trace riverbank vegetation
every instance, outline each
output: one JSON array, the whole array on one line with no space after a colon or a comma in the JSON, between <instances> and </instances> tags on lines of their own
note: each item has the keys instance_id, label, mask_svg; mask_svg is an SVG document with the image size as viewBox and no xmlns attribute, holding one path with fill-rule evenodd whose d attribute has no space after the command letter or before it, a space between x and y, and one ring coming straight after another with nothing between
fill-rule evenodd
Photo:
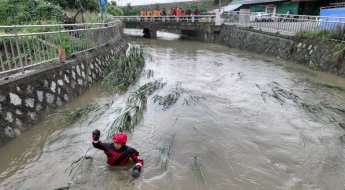
<instances>
[{"instance_id":1,"label":"riverbank vegetation","mask_svg":"<svg viewBox=\"0 0 345 190\"><path fill-rule=\"evenodd\" d=\"M330 41L330 33L326 30L323 30L319 31L301 31L296 33L295 37L299 39L308 39L315 40L319 41L324 42Z\"/></svg>"},{"instance_id":2,"label":"riverbank vegetation","mask_svg":"<svg viewBox=\"0 0 345 190\"><path fill-rule=\"evenodd\" d=\"M332 30L309 31L301 31L296 33L295 37L299 40L312 40L312 41L325 43L329 42L333 42L334 44L332 59L332 67L338 67L342 64L345 57L345 28L343 27L337 27L336 29ZM318 65L313 61L312 60L309 64L310 69L319 71L320 69L319 65Z\"/></svg>"},{"instance_id":3,"label":"riverbank vegetation","mask_svg":"<svg viewBox=\"0 0 345 190\"><path fill-rule=\"evenodd\" d=\"M59 6L42 1L26 0L4 0L0 2L0 25L10 25L30 23L31 24L37 24L56 23L61 18L62 14L62 10Z\"/></svg>"},{"instance_id":4,"label":"riverbank vegetation","mask_svg":"<svg viewBox=\"0 0 345 190\"><path fill-rule=\"evenodd\" d=\"M343 27L338 27L333 30L325 30L327 29L316 31L301 31L296 33L295 37L298 39L309 39L318 41L322 42L333 41L345 41L345 28Z\"/></svg>"},{"instance_id":5,"label":"riverbank vegetation","mask_svg":"<svg viewBox=\"0 0 345 190\"><path fill-rule=\"evenodd\" d=\"M53 24L64 23L91 22L99 22L100 20L98 15L99 9L98 0L78 0L74 1L64 0L2 0L0 3L0 25L12 25L35 24ZM114 16L119 16L123 14L122 10L116 6L116 2L112 2L107 5L107 13Z\"/></svg>"}]
</instances>

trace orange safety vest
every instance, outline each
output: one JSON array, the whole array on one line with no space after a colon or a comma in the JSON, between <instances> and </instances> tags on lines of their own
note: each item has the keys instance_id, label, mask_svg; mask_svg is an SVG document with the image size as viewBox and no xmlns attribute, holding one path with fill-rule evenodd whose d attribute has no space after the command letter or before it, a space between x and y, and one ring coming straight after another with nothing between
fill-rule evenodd
<instances>
[{"instance_id":1,"label":"orange safety vest","mask_svg":"<svg viewBox=\"0 0 345 190\"><path fill-rule=\"evenodd\" d=\"M176 15L179 16L181 16L181 11L182 13L181 9L178 8L176 11Z\"/></svg>"}]
</instances>

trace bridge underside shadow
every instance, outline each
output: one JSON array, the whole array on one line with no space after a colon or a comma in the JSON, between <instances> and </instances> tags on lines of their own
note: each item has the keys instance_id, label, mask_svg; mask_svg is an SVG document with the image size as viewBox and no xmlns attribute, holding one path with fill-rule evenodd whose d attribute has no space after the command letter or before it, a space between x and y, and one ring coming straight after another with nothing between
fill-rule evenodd
<instances>
[{"instance_id":1,"label":"bridge underside shadow","mask_svg":"<svg viewBox=\"0 0 345 190\"><path fill-rule=\"evenodd\" d=\"M215 35L219 34L220 30L220 26L215 26L214 23L202 22L153 22L133 21L123 21L124 25L125 23L125 28L143 29L144 37L151 38L156 38L157 36L157 31L161 30L172 31L177 32L175 31L180 31L181 35L189 39L207 41L212 41L215 36Z\"/></svg>"}]
</instances>

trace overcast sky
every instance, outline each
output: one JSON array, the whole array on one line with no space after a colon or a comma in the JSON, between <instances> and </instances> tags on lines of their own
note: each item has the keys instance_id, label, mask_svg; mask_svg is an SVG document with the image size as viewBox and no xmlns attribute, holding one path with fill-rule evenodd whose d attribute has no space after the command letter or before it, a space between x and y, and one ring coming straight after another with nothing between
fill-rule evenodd
<instances>
[{"instance_id":1,"label":"overcast sky","mask_svg":"<svg viewBox=\"0 0 345 190\"><path fill-rule=\"evenodd\" d=\"M119 6L125 6L128 4L126 3L131 3L131 5L142 5L147 4L164 3L180 2L185 1L193 1L191 0L110 0L111 1L116 1ZM108 2L110 1L108 0Z\"/></svg>"}]
</instances>

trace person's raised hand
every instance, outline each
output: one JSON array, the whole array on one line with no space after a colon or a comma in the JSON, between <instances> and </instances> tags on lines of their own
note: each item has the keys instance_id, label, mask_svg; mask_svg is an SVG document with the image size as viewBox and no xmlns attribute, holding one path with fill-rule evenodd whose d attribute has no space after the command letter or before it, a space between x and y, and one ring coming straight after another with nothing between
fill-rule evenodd
<instances>
[{"instance_id":1,"label":"person's raised hand","mask_svg":"<svg viewBox=\"0 0 345 190\"><path fill-rule=\"evenodd\" d=\"M100 136L100 131L97 129L93 131L92 134L93 141L98 141Z\"/></svg>"}]
</instances>

